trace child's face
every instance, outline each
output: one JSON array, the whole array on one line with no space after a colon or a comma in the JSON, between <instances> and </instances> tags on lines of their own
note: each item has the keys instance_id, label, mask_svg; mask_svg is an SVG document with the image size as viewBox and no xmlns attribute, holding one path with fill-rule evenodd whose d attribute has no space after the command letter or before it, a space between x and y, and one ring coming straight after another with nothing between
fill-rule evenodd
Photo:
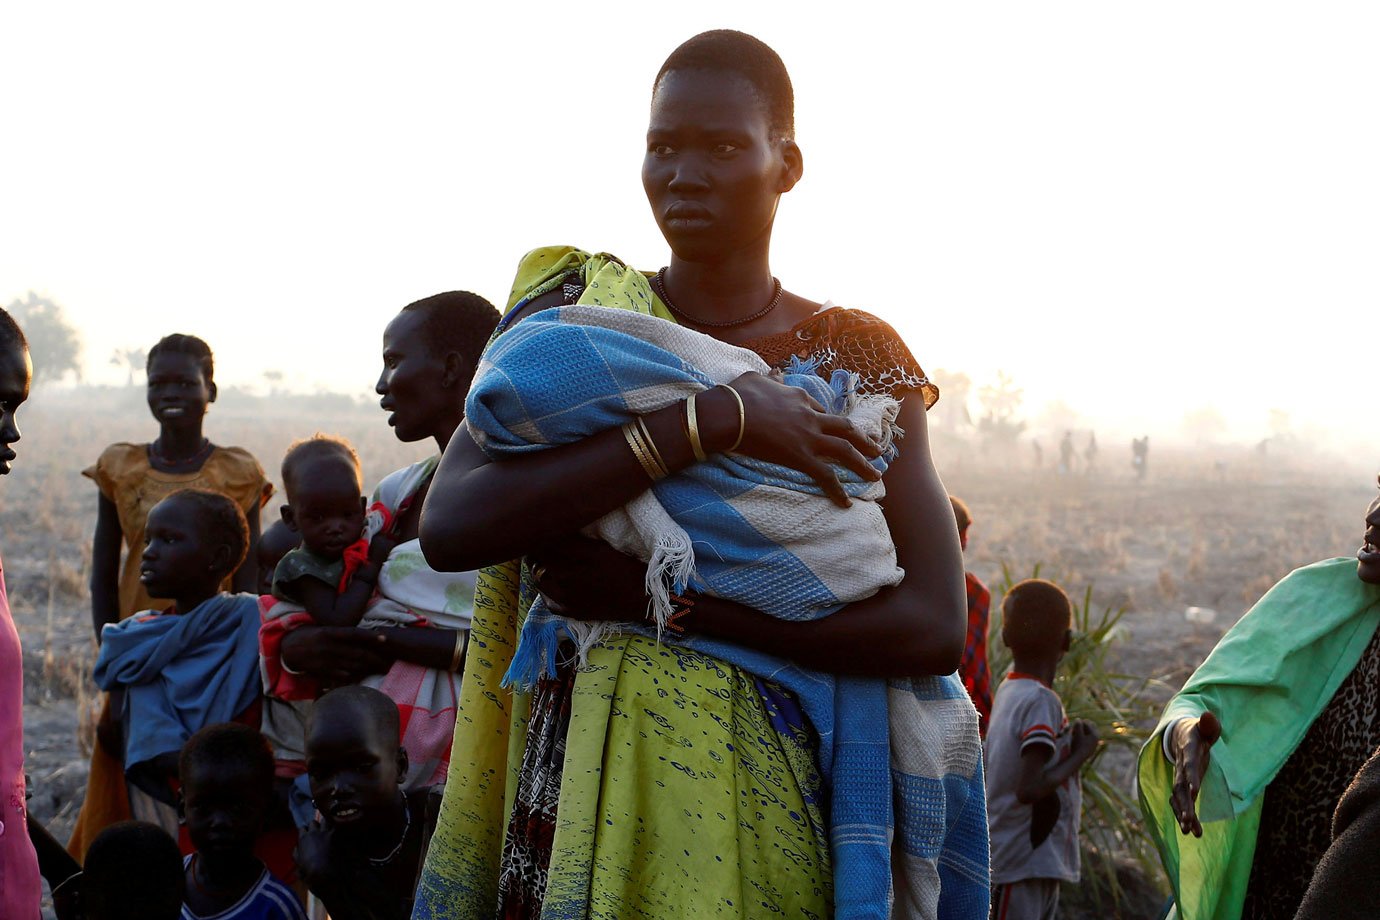
<instances>
[{"instance_id":1,"label":"child's face","mask_svg":"<svg viewBox=\"0 0 1380 920\"><path fill-rule=\"evenodd\" d=\"M300 533L303 545L314 552L332 558L339 558L346 547L360 539L364 528L364 500L361 494L357 473L352 464L336 458L323 458L305 463L294 473L289 494L289 504L283 507L283 519L287 526Z\"/></svg>"},{"instance_id":2,"label":"child's face","mask_svg":"<svg viewBox=\"0 0 1380 920\"><path fill-rule=\"evenodd\" d=\"M228 571L229 546L208 540L199 521L196 507L190 502L171 497L154 506L148 516L145 533L145 547L141 557L140 580L151 597L179 598L190 588L199 588L205 583L217 584Z\"/></svg>"},{"instance_id":3,"label":"child's face","mask_svg":"<svg viewBox=\"0 0 1380 920\"><path fill-rule=\"evenodd\" d=\"M148 367L147 398L149 407L154 417L162 424L200 424L209 403L215 401L216 391L214 385L206 381L199 359L187 354L175 352L161 352L153 358Z\"/></svg>"},{"instance_id":4,"label":"child's face","mask_svg":"<svg viewBox=\"0 0 1380 920\"><path fill-rule=\"evenodd\" d=\"M13 347L0 351L0 475L7 474L16 455L11 445L21 437L16 418L17 409L28 397L32 374L32 367L27 349L15 343Z\"/></svg>"},{"instance_id":5,"label":"child's face","mask_svg":"<svg viewBox=\"0 0 1380 920\"><path fill-rule=\"evenodd\" d=\"M207 858L242 856L252 850L256 839L262 830L271 790L263 788L261 779L248 765L240 763L208 763L195 764L184 779L182 802L184 818L191 840L197 851Z\"/></svg>"},{"instance_id":6,"label":"child's face","mask_svg":"<svg viewBox=\"0 0 1380 920\"><path fill-rule=\"evenodd\" d=\"M398 807L399 785L406 771L405 758L395 736L382 737L386 734L364 714L346 707L338 707L314 717L306 742L306 765L313 799L326 824L335 829L361 830L382 825Z\"/></svg>"}]
</instances>

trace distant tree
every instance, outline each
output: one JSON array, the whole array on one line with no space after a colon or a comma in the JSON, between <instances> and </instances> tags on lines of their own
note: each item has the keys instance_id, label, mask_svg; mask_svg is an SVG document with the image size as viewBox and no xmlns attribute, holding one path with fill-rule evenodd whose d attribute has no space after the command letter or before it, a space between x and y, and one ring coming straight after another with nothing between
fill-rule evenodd
<instances>
[{"instance_id":1,"label":"distant tree","mask_svg":"<svg viewBox=\"0 0 1380 920\"><path fill-rule=\"evenodd\" d=\"M277 395L285 378L282 371L270 369L263 372L263 376L269 385L269 395Z\"/></svg>"},{"instance_id":2,"label":"distant tree","mask_svg":"<svg viewBox=\"0 0 1380 920\"><path fill-rule=\"evenodd\" d=\"M971 427L973 423L968 404L972 386L972 380L964 373L947 371L941 368L930 374L930 378L940 391L941 397L932 414L938 425L951 430Z\"/></svg>"},{"instance_id":3,"label":"distant tree","mask_svg":"<svg viewBox=\"0 0 1380 920\"><path fill-rule=\"evenodd\" d=\"M134 387L136 374L145 371L147 366L147 352L142 348L116 348L110 359L110 364L125 369L127 373L127 386Z\"/></svg>"},{"instance_id":4,"label":"distant tree","mask_svg":"<svg viewBox=\"0 0 1380 920\"><path fill-rule=\"evenodd\" d=\"M1007 445L1014 444L1026 427L1025 422L1018 419L1017 415L1024 398L1023 389L1016 386L1014 381L1005 371L999 371L995 383L981 387L977 396L983 408L983 414L978 424L979 431L992 442Z\"/></svg>"},{"instance_id":5,"label":"distant tree","mask_svg":"<svg viewBox=\"0 0 1380 920\"><path fill-rule=\"evenodd\" d=\"M80 364L81 344L79 333L67 320L60 305L47 297L41 297L31 290L25 299L16 299L6 307L22 328L29 343L34 370L34 382L59 381L72 374L79 381L82 377Z\"/></svg>"},{"instance_id":6,"label":"distant tree","mask_svg":"<svg viewBox=\"0 0 1380 920\"><path fill-rule=\"evenodd\" d=\"M1183 433L1199 445L1209 444L1218 439L1227 430L1227 422L1218 410L1210 406L1206 406L1188 412L1184 415L1181 425Z\"/></svg>"}]
</instances>

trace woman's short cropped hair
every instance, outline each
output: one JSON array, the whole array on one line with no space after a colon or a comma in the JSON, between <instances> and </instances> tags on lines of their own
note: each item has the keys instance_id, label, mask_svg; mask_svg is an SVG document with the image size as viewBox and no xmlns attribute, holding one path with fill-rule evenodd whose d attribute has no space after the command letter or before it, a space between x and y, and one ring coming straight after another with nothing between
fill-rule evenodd
<instances>
[{"instance_id":1,"label":"woman's short cropped hair","mask_svg":"<svg viewBox=\"0 0 1380 920\"><path fill-rule=\"evenodd\" d=\"M466 291L453 291L437 294L408 304L401 312L420 314L423 318L422 332L433 350L433 355L439 356L452 352L459 354L462 360L472 366L477 365L479 358L497 326L501 317L497 309L485 297Z\"/></svg>"},{"instance_id":2,"label":"woman's short cropped hair","mask_svg":"<svg viewBox=\"0 0 1380 920\"><path fill-rule=\"evenodd\" d=\"M18 324L8 311L0 308L0 349L6 350L16 347L23 349L28 349L27 338Z\"/></svg>"},{"instance_id":3,"label":"woman's short cropped hair","mask_svg":"<svg viewBox=\"0 0 1380 920\"><path fill-rule=\"evenodd\" d=\"M161 338L150 350L147 357L146 371L151 368L153 360L159 355L165 353L177 353L189 355L198 361L205 381L209 384L214 383L214 361L212 352L208 344L197 336L179 333L174 333Z\"/></svg>"},{"instance_id":4,"label":"woman's short cropped hair","mask_svg":"<svg viewBox=\"0 0 1380 920\"><path fill-rule=\"evenodd\" d=\"M701 33L689 39L674 50L659 70L653 85L653 92L660 86L662 80L669 72L698 70L736 75L747 81L757 90L766 106L773 136L794 139L794 97L792 83L783 61L771 47L753 36L736 30L721 29Z\"/></svg>"}]
</instances>

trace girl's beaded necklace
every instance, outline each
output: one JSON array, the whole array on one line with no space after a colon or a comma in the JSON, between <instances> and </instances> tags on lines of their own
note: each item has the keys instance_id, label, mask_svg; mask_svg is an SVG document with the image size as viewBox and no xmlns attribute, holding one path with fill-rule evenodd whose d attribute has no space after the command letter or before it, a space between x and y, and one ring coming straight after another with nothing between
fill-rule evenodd
<instances>
[{"instance_id":1,"label":"girl's beaded necklace","mask_svg":"<svg viewBox=\"0 0 1380 920\"><path fill-rule=\"evenodd\" d=\"M664 267L651 279L659 297L673 314L698 326L716 328L729 328L747 324L766 315L776 308L782 299L783 287L778 278L773 277L774 295L766 305L751 315L728 321L711 321L696 317L683 311L674 304L666 291L664 278L668 267Z\"/></svg>"}]
</instances>

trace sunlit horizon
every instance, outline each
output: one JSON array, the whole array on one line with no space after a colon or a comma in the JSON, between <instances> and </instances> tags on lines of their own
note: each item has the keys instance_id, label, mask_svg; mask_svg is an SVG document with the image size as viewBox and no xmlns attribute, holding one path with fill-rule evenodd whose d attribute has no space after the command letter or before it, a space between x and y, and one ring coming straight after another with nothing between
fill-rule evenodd
<instances>
[{"instance_id":1,"label":"sunlit horizon","mask_svg":"<svg viewBox=\"0 0 1380 920\"><path fill-rule=\"evenodd\" d=\"M781 203L772 266L791 291L873 311L897 327L927 370L967 374L976 392L1005 372L1025 394L1020 416L1037 429L1059 403L1074 426L1124 432L1179 433L1188 413L1216 410L1244 444L1269 435L1282 414L1300 436L1375 450L1366 335L1377 309L1375 255L1380 249L1380 127L1370 115L1380 70L1371 46L1380 10L1361 3L1266 9L1256 5L920 5L892 12L791 10L715 2L684 10L615 2L586 17L554 3L481 10L429 3L367 15L333 6L247 4L221 9L169 4L10 9L3 15L6 147L0 230L0 306L36 292L57 301L84 338L87 382L123 385L127 371L109 363L115 349L145 348L170 331L199 333L214 346L221 384L370 397L383 325L404 303L445 289L474 289L502 307L517 259L531 247L563 242L615 253L641 268L663 265L666 251L643 199L638 175L651 77L674 45L703 28L741 27L777 48L793 76L806 178Z\"/></svg>"}]
</instances>

